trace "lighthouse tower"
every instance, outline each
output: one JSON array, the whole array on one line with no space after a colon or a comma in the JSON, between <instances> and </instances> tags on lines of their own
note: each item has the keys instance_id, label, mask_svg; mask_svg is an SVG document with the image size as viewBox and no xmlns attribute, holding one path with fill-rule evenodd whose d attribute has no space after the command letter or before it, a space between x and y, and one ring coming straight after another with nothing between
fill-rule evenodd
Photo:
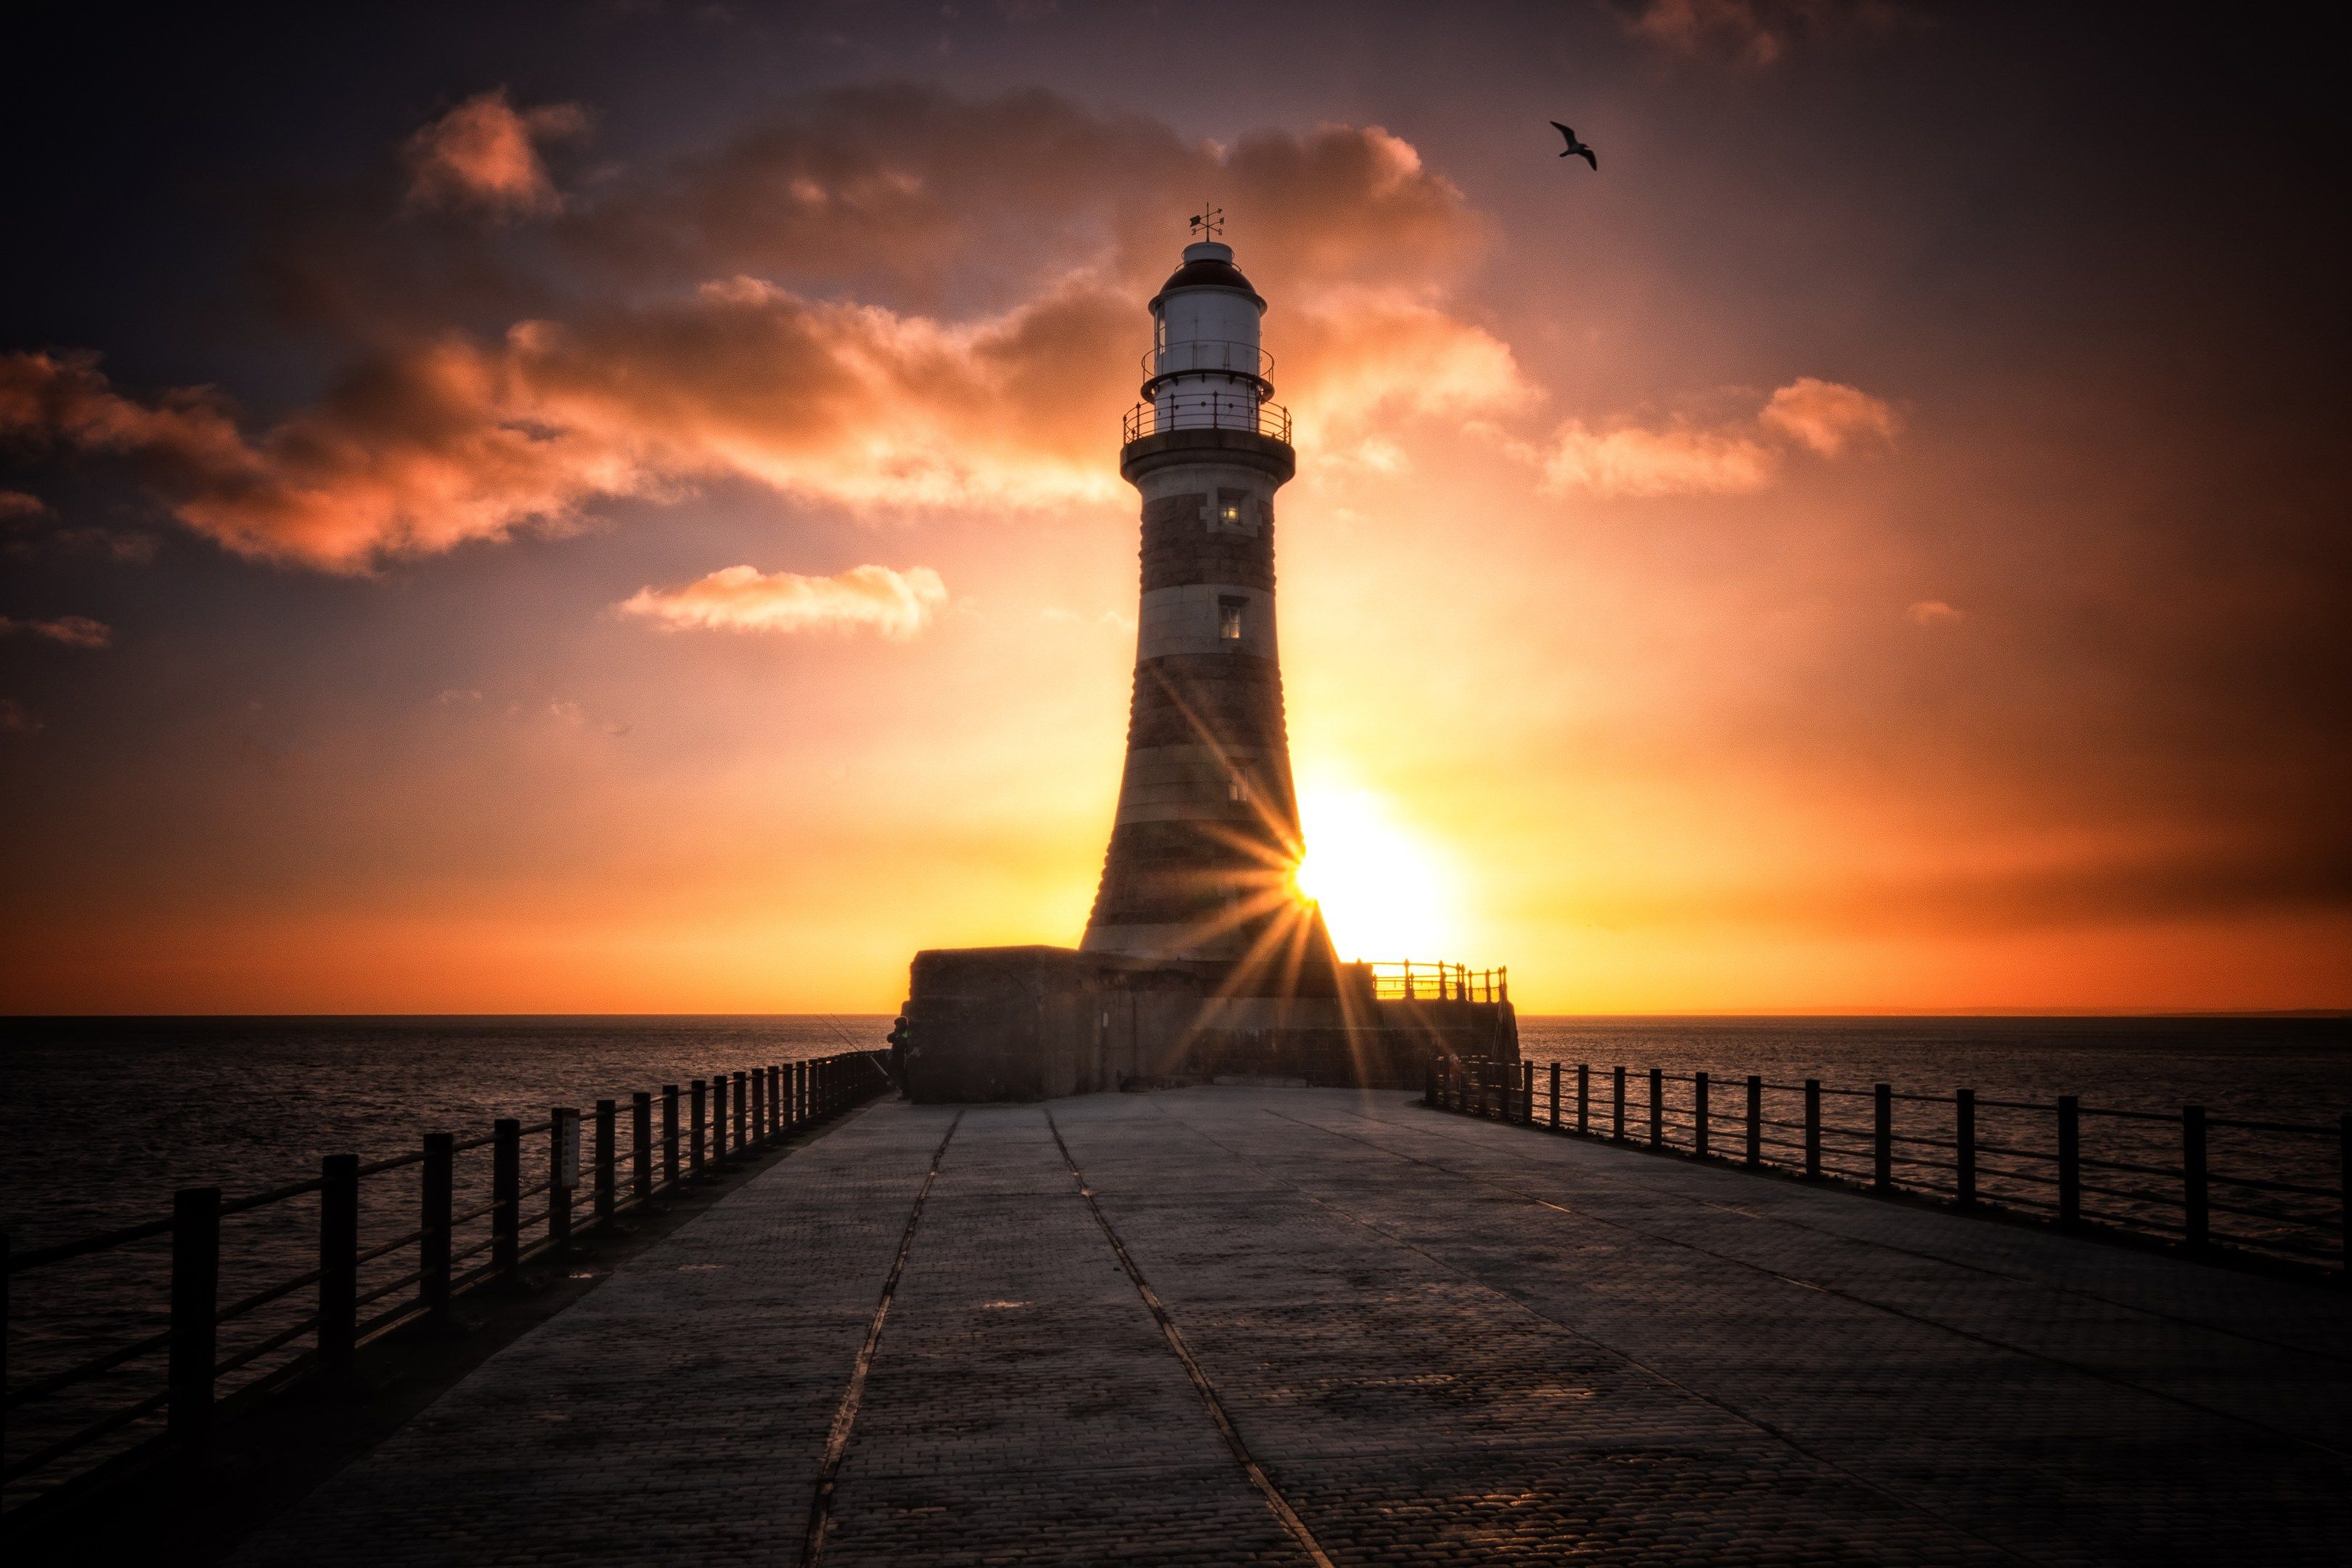
<instances>
[{"instance_id":1,"label":"lighthouse tower","mask_svg":"<svg viewBox=\"0 0 2352 1568\"><path fill-rule=\"evenodd\" d=\"M1082 951L1196 966L1232 997L1328 993L1333 955L1319 914L1290 881L1302 847L1286 742L1275 607L1275 493L1296 471L1287 411L1273 402L1272 361L1259 346L1265 301L1237 267L1212 221L1195 220L1211 237L1184 247L1181 264L1149 304L1155 329L1138 405L1126 418L1120 472L1141 494L1141 597L1128 749L1115 822Z\"/></svg>"}]
</instances>

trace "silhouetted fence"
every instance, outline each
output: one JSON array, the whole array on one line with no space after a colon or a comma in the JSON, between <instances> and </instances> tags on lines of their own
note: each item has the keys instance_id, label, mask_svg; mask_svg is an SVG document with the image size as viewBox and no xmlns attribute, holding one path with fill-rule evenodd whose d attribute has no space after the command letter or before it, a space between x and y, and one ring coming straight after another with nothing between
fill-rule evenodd
<instances>
[{"instance_id":1,"label":"silhouetted fence","mask_svg":"<svg viewBox=\"0 0 2352 1568\"><path fill-rule=\"evenodd\" d=\"M468 1290L511 1281L524 1260L569 1248L578 1235L608 1227L618 1215L715 1174L746 1155L872 1098L889 1084L884 1052L858 1051L740 1071L595 1103L592 1113L557 1106L544 1121L498 1119L489 1133L467 1139L432 1131L415 1152L365 1163L347 1152L324 1156L318 1177L231 1199L215 1186L177 1191L169 1216L20 1253L0 1243L0 1346L6 1345L10 1302L22 1306L43 1271L79 1259L102 1259L145 1244L168 1247L168 1295L163 1329L19 1382L14 1359L0 1360L5 1419L0 1486L31 1494L163 1443L200 1450L220 1416L297 1381L348 1379L359 1347L404 1324L447 1321L454 1302ZM316 1195L316 1267L223 1301L224 1221L271 1214ZM62 1431L48 1428L24 1437L20 1410L117 1386L137 1375L148 1392ZM397 1196L370 1180L414 1171L415 1225L372 1241L362 1226L363 1190L374 1198L378 1220L396 1212ZM233 1325L258 1336L224 1352L221 1331ZM398 1268L403 1254L415 1265L379 1280L367 1274Z\"/></svg>"},{"instance_id":2,"label":"silhouetted fence","mask_svg":"<svg viewBox=\"0 0 2352 1568\"><path fill-rule=\"evenodd\" d=\"M1884 1083L1864 1089L1712 1076L1578 1065L1432 1060L1427 1070L1424 1101L1450 1110L1751 1169L1775 1169L1882 1194L1905 1194L1938 1198L1958 1208L2024 1215L2064 1227L2159 1237L2200 1255L2252 1254L2352 1274L2352 1111L2328 1125L2223 1117L2194 1105L2171 1113L2084 1107L2072 1095L2047 1103L1986 1098L1966 1089L1947 1096L1898 1093Z\"/></svg>"},{"instance_id":3,"label":"silhouetted fence","mask_svg":"<svg viewBox=\"0 0 2352 1568\"><path fill-rule=\"evenodd\" d=\"M1365 963L1371 973L1376 1000L1423 1000L1494 1002L1509 1000L1507 966L1476 971L1451 962L1381 961Z\"/></svg>"}]
</instances>

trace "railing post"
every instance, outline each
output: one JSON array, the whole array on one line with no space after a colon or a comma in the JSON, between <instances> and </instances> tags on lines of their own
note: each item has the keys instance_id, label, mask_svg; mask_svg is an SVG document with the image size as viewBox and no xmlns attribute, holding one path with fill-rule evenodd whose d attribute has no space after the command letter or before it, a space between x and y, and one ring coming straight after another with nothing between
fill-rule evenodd
<instances>
[{"instance_id":1,"label":"railing post","mask_svg":"<svg viewBox=\"0 0 2352 1568\"><path fill-rule=\"evenodd\" d=\"M1891 1152L1892 1126L1891 1085L1882 1082L1874 1086L1874 1143L1873 1186L1882 1194L1891 1186Z\"/></svg>"},{"instance_id":2,"label":"railing post","mask_svg":"<svg viewBox=\"0 0 2352 1568\"><path fill-rule=\"evenodd\" d=\"M578 1184L579 1113L575 1108L556 1107L551 1110L550 1130L549 1238L559 1254L569 1247L572 1235L572 1194Z\"/></svg>"},{"instance_id":3,"label":"railing post","mask_svg":"<svg viewBox=\"0 0 2352 1568\"><path fill-rule=\"evenodd\" d=\"M652 1199L655 1183L655 1149L653 1134L652 1097L649 1091L634 1091L632 1097L632 1144L634 1152L632 1184L634 1198L641 1205Z\"/></svg>"},{"instance_id":4,"label":"railing post","mask_svg":"<svg viewBox=\"0 0 2352 1568\"><path fill-rule=\"evenodd\" d=\"M1612 1141L1622 1143L1626 1140L1625 1121L1625 1069L1622 1064L1613 1068L1613 1123Z\"/></svg>"},{"instance_id":5,"label":"railing post","mask_svg":"<svg viewBox=\"0 0 2352 1568\"><path fill-rule=\"evenodd\" d=\"M1577 1069L1577 1116L1576 1130L1580 1135L1590 1135L1590 1079L1589 1064L1580 1063Z\"/></svg>"},{"instance_id":6,"label":"railing post","mask_svg":"<svg viewBox=\"0 0 2352 1568\"><path fill-rule=\"evenodd\" d=\"M352 1372L356 1346L359 1233L359 1162L355 1153L324 1155L320 1166L316 1345L321 1381L330 1384L347 1379Z\"/></svg>"},{"instance_id":7,"label":"railing post","mask_svg":"<svg viewBox=\"0 0 2352 1568\"><path fill-rule=\"evenodd\" d=\"M1562 1123L1561 1104L1561 1064L1556 1060L1549 1067L1549 1121L1550 1130L1556 1133L1559 1131Z\"/></svg>"},{"instance_id":8,"label":"railing post","mask_svg":"<svg viewBox=\"0 0 2352 1568\"><path fill-rule=\"evenodd\" d=\"M172 1237L172 1260L167 1380L169 1436L189 1447L201 1447L209 1434L213 1415L218 1302L220 1190L216 1187L182 1189L174 1194Z\"/></svg>"},{"instance_id":9,"label":"railing post","mask_svg":"<svg viewBox=\"0 0 2352 1568\"><path fill-rule=\"evenodd\" d=\"M689 1083L689 1166L691 1174L698 1179L703 1175L705 1163L704 1128L706 1080L695 1078Z\"/></svg>"},{"instance_id":10,"label":"railing post","mask_svg":"<svg viewBox=\"0 0 2352 1568\"><path fill-rule=\"evenodd\" d=\"M733 1103L734 1152L740 1157L748 1151L747 1132L748 1129L747 1073L741 1069L733 1073Z\"/></svg>"},{"instance_id":11,"label":"railing post","mask_svg":"<svg viewBox=\"0 0 2352 1568\"><path fill-rule=\"evenodd\" d=\"M1819 1180L1822 1173L1821 1111L1821 1087L1819 1079L1808 1078L1804 1085L1804 1154L1806 1177L1811 1180Z\"/></svg>"},{"instance_id":12,"label":"railing post","mask_svg":"<svg viewBox=\"0 0 2352 1568\"><path fill-rule=\"evenodd\" d=\"M1705 1159L1708 1153L1709 1111L1708 1095L1709 1079L1706 1071L1699 1070L1694 1075L1694 1116L1693 1120L1694 1151L1695 1157Z\"/></svg>"},{"instance_id":13,"label":"railing post","mask_svg":"<svg viewBox=\"0 0 2352 1568\"><path fill-rule=\"evenodd\" d=\"M680 1178L679 1087L673 1082L662 1086L663 1186L675 1189Z\"/></svg>"},{"instance_id":14,"label":"railing post","mask_svg":"<svg viewBox=\"0 0 2352 1568\"><path fill-rule=\"evenodd\" d=\"M1649 1144L1653 1149L1662 1147L1664 1142L1663 1102L1663 1069L1654 1067L1648 1072L1649 1103Z\"/></svg>"},{"instance_id":15,"label":"railing post","mask_svg":"<svg viewBox=\"0 0 2352 1568\"><path fill-rule=\"evenodd\" d=\"M2200 1250L2210 1243L2206 1111L2201 1106L2185 1106L2182 1110L2183 1198L2184 1241L2189 1247Z\"/></svg>"},{"instance_id":16,"label":"railing post","mask_svg":"<svg viewBox=\"0 0 2352 1568\"><path fill-rule=\"evenodd\" d=\"M767 1137L772 1143L781 1137L781 1067L771 1063L765 1069L767 1116Z\"/></svg>"},{"instance_id":17,"label":"railing post","mask_svg":"<svg viewBox=\"0 0 2352 1568\"><path fill-rule=\"evenodd\" d=\"M1521 1125L1531 1127L1535 1124L1535 1063L1523 1061L1521 1076Z\"/></svg>"},{"instance_id":18,"label":"railing post","mask_svg":"<svg viewBox=\"0 0 2352 1568\"><path fill-rule=\"evenodd\" d=\"M520 1264L520 1121L503 1117L494 1122L492 1215L492 1273L509 1280Z\"/></svg>"},{"instance_id":19,"label":"railing post","mask_svg":"<svg viewBox=\"0 0 2352 1568\"><path fill-rule=\"evenodd\" d=\"M610 1229L615 1206L616 1166L616 1100L600 1098L595 1106L595 1129L593 1203L596 1224L600 1229Z\"/></svg>"},{"instance_id":20,"label":"railing post","mask_svg":"<svg viewBox=\"0 0 2352 1568\"><path fill-rule=\"evenodd\" d=\"M712 1075L709 1081L710 1096L710 1123L711 1165L715 1171L724 1171L729 1163L728 1126L728 1077L723 1071Z\"/></svg>"},{"instance_id":21,"label":"railing post","mask_svg":"<svg viewBox=\"0 0 2352 1568\"><path fill-rule=\"evenodd\" d=\"M767 1116L766 1068L751 1068L750 1079L751 1102L751 1135L753 1147L764 1147L768 1140Z\"/></svg>"},{"instance_id":22,"label":"railing post","mask_svg":"<svg viewBox=\"0 0 2352 1568\"><path fill-rule=\"evenodd\" d=\"M1746 1133L1745 1163L1751 1170L1761 1165L1762 1081L1759 1074L1749 1074L1746 1081Z\"/></svg>"},{"instance_id":23,"label":"railing post","mask_svg":"<svg viewBox=\"0 0 2352 1568\"><path fill-rule=\"evenodd\" d=\"M1962 1207L1972 1207L1977 1200L1977 1160L1975 1120L1975 1090L1962 1088L1955 1094L1955 1201Z\"/></svg>"},{"instance_id":24,"label":"railing post","mask_svg":"<svg viewBox=\"0 0 2352 1568\"><path fill-rule=\"evenodd\" d=\"M452 1286L455 1137L446 1131L425 1134L420 1177L419 1300L428 1321L436 1326L445 1326L448 1321Z\"/></svg>"},{"instance_id":25,"label":"railing post","mask_svg":"<svg viewBox=\"0 0 2352 1568\"><path fill-rule=\"evenodd\" d=\"M2058 1140L2059 1224L2070 1226L2078 1224L2080 1216L2079 1106L2077 1096L2061 1096L2057 1101Z\"/></svg>"}]
</instances>

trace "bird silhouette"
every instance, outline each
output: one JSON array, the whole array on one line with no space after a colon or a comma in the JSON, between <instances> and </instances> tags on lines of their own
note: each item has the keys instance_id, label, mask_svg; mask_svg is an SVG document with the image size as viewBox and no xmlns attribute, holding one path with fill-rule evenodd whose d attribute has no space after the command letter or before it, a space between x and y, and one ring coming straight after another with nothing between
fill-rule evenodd
<instances>
[{"instance_id":1,"label":"bird silhouette","mask_svg":"<svg viewBox=\"0 0 2352 1568\"><path fill-rule=\"evenodd\" d=\"M1565 150L1559 154L1562 157L1582 156L1597 174L1597 157L1592 148L1580 140L1572 129L1558 121L1550 121L1553 126L1561 132L1567 142Z\"/></svg>"}]
</instances>

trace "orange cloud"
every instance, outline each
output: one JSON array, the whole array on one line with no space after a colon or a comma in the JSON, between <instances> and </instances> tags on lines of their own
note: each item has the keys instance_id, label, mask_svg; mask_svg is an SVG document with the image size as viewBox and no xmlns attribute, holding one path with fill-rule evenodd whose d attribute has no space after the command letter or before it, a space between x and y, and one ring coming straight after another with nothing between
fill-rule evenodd
<instances>
[{"instance_id":1,"label":"orange cloud","mask_svg":"<svg viewBox=\"0 0 2352 1568\"><path fill-rule=\"evenodd\" d=\"M716 571L690 584L667 589L644 588L615 607L623 613L651 619L667 632L689 628L785 633L814 629L874 628L886 637L905 641L921 629L948 595L939 574L926 566L901 571L867 563L832 576L811 576L790 573L763 574L747 564Z\"/></svg>"},{"instance_id":2,"label":"orange cloud","mask_svg":"<svg viewBox=\"0 0 2352 1568\"><path fill-rule=\"evenodd\" d=\"M1247 263L1278 304L1272 330L1285 389L1329 429L1366 441L1378 422L1433 412L1496 411L1529 396L1507 345L1449 309L1451 282L1483 232L1454 187L1424 170L1411 145L1376 127L1252 132L1223 151L1137 118L1102 119L1043 93L973 104L928 89L834 93L698 168L666 173L568 219L581 255L661 237L659 265L635 252L629 288L559 289L566 309L516 322L501 338L371 322L364 353L323 399L259 426L215 388L137 397L111 386L90 355L0 356L0 437L128 461L180 522L242 555L346 572L530 529L561 529L607 498L677 499L708 479L740 479L861 510L983 506L1009 510L1115 500L1121 489L1104 456L1147 340L1141 301L1171 263L1178 215L1210 174L1259 217ZM992 261L973 231L1001 219L1005 194L1034 197L996 305L951 318L929 310L834 297L772 279L845 268L908 272L933 254ZM531 140L562 125L520 115L494 92L428 127L418 169L511 206L535 200L543 176ZM1116 178L1091 178L1108 148L1135 154ZM759 268L698 276L691 269L728 261ZM458 232L434 244L485 243Z\"/></svg>"},{"instance_id":3,"label":"orange cloud","mask_svg":"<svg viewBox=\"0 0 2352 1568\"><path fill-rule=\"evenodd\" d=\"M41 719L16 699L0 698L0 733L35 734L44 727Z\"/></svg>"},{"instance_id":4,"label":"orange cloud","mask_svg":"<svg viewBox=\"0 0 2352 1568\"><path fill-rule=\"evenodd\" d=\"M1891 441L1898 425L1891 405L1855 388L1807 376L1776 391L1759 416L1760 422L1822 456L1835 456L1857 437L1873 436Z\"/></svg>"},{"instance_id":5,"label":"orange cloud","mask_svg":"<svg viewBox=\"0 0 2352 1568\"><path fill-rule=\"evenodd\" d=\"M1512 444L1511 450L1538 466L1546 490L1630 497L1749 494L1768 488L1778 479L1790 443L1830 458L1866 433L1891 438L1896 426L1894 412L1884 401L1849 386L1805 376L1777 391L1753 418L1705 428L1679 419L1654 427L1626 422L1597 429L1575 419L1565 424L1544 447Z\"/></svg>"},{"instance_id":6,"label":"orange cloud","mask_svg":"<svg viewBox=\"0 0 2352 1568\"><path fill-rule=\"evenodd\" d=\"M1768 487L1777 472L1777 455L1749 437L1680 426L1654 429L1628 426L1595 431L1573 420L1562 427L1540 459L1544 488L1553 491L1581 490L1606 496L1654 497L1667 495L1748 493Z\"/></svg>"},{"instance_id":7,"label":"orange cloud","mask_svg":"<svg viewBox=\"0 0 2352 1568\"><path fill-rule=\"evenodd\" d=\"M1678 53L1696 54L1717 47L1751 66L1768 66L1780 59L1798 38L1834 29L1884 31L1910 18L1906 9L1887 0L1641 0L1623 11L1625 28L1633 35Z\"/></svg>"},{"instance_id":8,"label":"orange cloud","mask_svg":"<svg viewBox=\"0 0 2352 1568\"><path fill-rule=\"evenodd\" d=\"M1915 625L1925 627L1955 624L1965 618L1963 613L1948 603L1938 600L1927 600L1914 603L1907 607L1905 614Z\"/></svg>"},{"instance_id":9,"label":"orange cloud","mask_svg":"<svg viewBox=\"0 0 2352 1568\"><path fill-rule=\"evenodd\" d=\"M22 619L0 616L0 636L27 636L43 638L74 647L98 649L110 647L113 631L108 625L87 616L68 616L47 619Z\"/></svg>"},{"instance_id":10,"label":"orange cloud","mask_svg":"<svg viewBox=\"0 0 2352 1568\"><path fill-rule=\"evenodd\" d=\"M0 489L0 521L13 521L42 516L47 513L47 507L37 497L20 491Z\"/></svg>"},{"instance_id":11,"label":"orange cloud","mask_svg":"<svg viewBox=\"0 0 2352 1568\"><path fill-rule=\"evenodd\" d=\"M546 215L562 205L540 151L542 142L584 133L589 123L585 111L576 105L554 104L517 111L503 87L469 99L418 131L405 149L410 170L409 201L415 205L470 205L503 214Z\"/></svg>"}]
</instances>

